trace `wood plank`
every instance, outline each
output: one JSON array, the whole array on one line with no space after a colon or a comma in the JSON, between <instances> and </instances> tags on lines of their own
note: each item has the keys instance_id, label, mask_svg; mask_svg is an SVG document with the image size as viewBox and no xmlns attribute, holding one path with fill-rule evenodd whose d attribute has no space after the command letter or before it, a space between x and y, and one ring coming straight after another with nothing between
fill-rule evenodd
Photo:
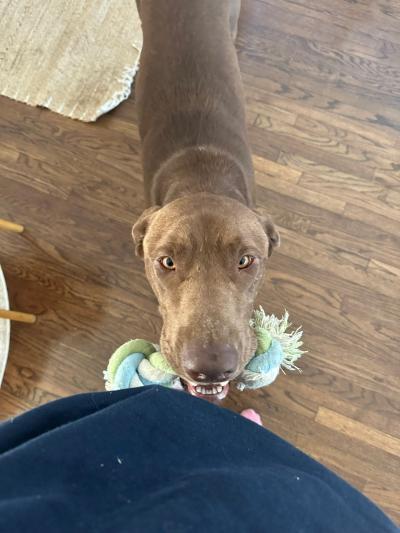
<instances>
[{"instance_id":1,"label":"wood plank","mask_svg":"<svg viewBox=\"0 0 400 533\"><path fill-rule=\"evenodd\" d=\"M328 113L342 119L349 120L353 124L364 124L367 130L387 132L391 135L396 135L400 130L400 110L398 109L399 99L395 97L387 97L383 98L378 94L369 94L367 85L362 94L353 86L342 83L338 84L328 84L316 81L300 75L293 77L290 84L271 80L263 80L251 73L242 73L245 81L245 91L249 98L267 101L269 105L295 113Z\"/></svg>"},{"instance_id":2,"label":"wood plank","mask_svg":"<svg viewBox=\"0 0 400 533\"><path fill-rule=\"evenodd\" d=\"M364 35L372 33L371 29L373 28L375 37L395 42L400 44L400 33L396 22L396 17L392 18L389 13L396 13L396 8L393 1L384 7L377 4L367 3L357 0L351 9L348 3L344 5L338 2L334 5L326 0L319 2L315 0L311 3L306 0L298 0L294 2L290 0L283 0L283 5L285 5L292 11L296 13L306 13L321 22L326 23L328 19L333 24L346 28L357 26L352 32L361 33ZM357 20L357 24L353 23Z\"/></svg>"},{"instance_id":3,"label":"wood plank","mask_svg":"<svg viewBox=\"0 0 400 533\"><path fill-rule=\"evenodd\" d=\"M256 171L263 174L267 178L273 178L282 179L288 182L293 184L297 184L302 174L302 172L298 170L289 168L277 162L261 157L254 156L253 161L254 167ZM269 183L266 178L265 183Z\"/></svg>"},{"instance_id":4,"label":"wood plank","mask_svg":"<svg viewBox=\"0 0 400 533\"><path fill-rule=\"evenodd\" d=\"M272 1L266 0L260 0L261 4L266 6L269 9L273 9L274 17L258 17L258 26L262 25L266 30L274 29L285 34L291 34L308 39L312 36L313 40L334 45L340 40L340 48L346 52L389 62L395 59L394 55L400 50L399 45L375 36L373 32L369 33L364 33L354 28L352 32L349 32L347 27L332 20L332 18L318 18L314 9L305 8L304 12L294 10L300 5L292 3L291 7L295 9L288 9L284 2L279 5Z\"/></svg>"},{"instance_id":5,"label":"wood plank","mask_svg":"<svg viewBox=\"0 0 400 533\"><path fill-rule=\"evenodd\" d=\"M273 185L267 189L263 187L257 189L260 201L265 202L278 225L289 230L300 231L306 236L314 239L324 245L328 244L338 249L339 253L349 254L366 260L377 259L391 265L397 265L399 260L400 244L400 237L398 231L388 232L384 231L379 223L379 218L371 220L368 225L361 215L361 220L356 216L347 217L338 216L329 209L321 209L313 202L306 203L293 195L283 194L281 186L279 191L273 189ZM278 207L283 203L288 206L284 214ZM396 225L395 221L389 225L395 229ZM302 200L306 199L305 193ZM347 203L344 210L347 211Z\"/></svg>"},{"instance_id":6,"label":"wood plank","mask_svg":"<svg viewBox=\"0 0 400 533\"><path fill-rule=\"evenodd\" d=\"M299 115L294 126L275 118L260 113L254 124L255 127L271 132L278 138L293 139L308 146L317 147L322 151L332 153L372 169L391 170L393 163L400 164L400 155L397 149L389 146L383 147L362 135L340 128L330 124Z\"/></svg>"},{"instance_id":7,"label":"wood plank","mask_svg":"<svg viewBox=\"0 0 400 533\"><path fill-rule=\"evenodd\" d=\"M32 403L22 401L22 400L15 396L15 394L7 391L3 385L1 392L0 413L0 421L11 419L17 414L15 413L20 413L29 409L32 407Z\"/></svg>"},{"instance_id":8,"label":"wood plank","mask_svg":"<svg viewBox=\"0 0 400 533\"><path fill-rule=\"evenodd\" d=\"M389 207L385 208L384 213L378 213L369 209L365 206L356 205L350 202L345 205L344 214L347 219L362 222L378 229L383 233L390 234L396 237L399 235L398 229L397 212L393 213Z\"/></svg>"},{"instance_id":9,"label":"wood plank","mask_svg":"<svg viewBox=\"0 0 400 533\"><path fill-rule=\"evenodd\" d=\"M303 202L318 206L322 204L328 210L339 214L343 213L346 203L343 201L314 191L310 191L305 188L297 185L301 178L301 173L272 161L267 160L259 157L253 157L256 174L256 183L262 187L287 195L292 195Z\"/></svg>"},{"instance_id":10,"label":"wood plank","mask_svg":"<svg viewBox=\"0 0 400 533\"><path fill-rule=\"evenodd\" d=\"M321 261L313 264L324 264L323 268L343 278L347 279L351 272L354 276L354 282L363 284L366 277L373 276L375 290L389 296L393 294L389 289L390 283L394 288L398 281L389 275L389 285L374 271L366 271L370 260L377 258L380 254L387 265L396 265L399 258L399 239L393 235L383 233L380 227L375 228L367 225L359 226L357 222L343 217L339 217L328 208L322 213L312 205L306 205L298 199L275 190L259 188L259 197L267 206L275 221L280 228L287 241L283 240L280 252L309 264L317 260L317 254ZM289 197L293 210L289 209L284 213L280 213L279 206L284 201L289 206ZM370 244L366 247L362 235L370 232ZM335 270L335 265L342 260L342 266ZM332 226L327 225L328 220Z\"/></svg>"},{"instance_id":11,"label":"wood plank","mask_svg":"<svg viewBox=\"0 0 400 533\"><path fill-rule=\"evenodd\" d=\"M285 390L285 396L286 402L290 401L309 411L309 416L315 417L319 407L325 407L359 422L370 428L373 428L400 439L400 428L396 420L400 405L399 401L361 386L352 379L351 375L342 377L336 374L330 369L319 369L314 367L302 361L303 374L297 380L294 388L289 382ZM276 398L278 387L274 387L273 393ZM293 411L298 407L290 406ZM279 398L280 403L284 401Z\"/></svg>"},{"instance_id":12,"label":"wood plank","mask_svg":"<svg viewBox=\"0 0 400 533\"><path fill-rule=\"evenodd\" d=\"M375 169L372 163L368 164L367 160L360 149L352 152L350 158L346 152L347 150L346 144L342 142L337 146L334 138L327 138L326 142L328 146L324 147L324 140L308 132L302 132L296 128L291 131L286 126L278 131L268 128L260 128L254 125L249 126L250 139L253 147L256 154L277 161L279 156L282 151L286 151L290 145L292 151L304 158L315 162L320 165L335 169L346 174L353 174L368 179L372 179ZM266 144L274 153L273 157L269 156L265 148ZM386 167L390 167L389 161L386 161Z\"/></svg>"},{"instance_id":13,"label":"wood plank","mask_svg":"<svg viewBox=\"0 0 400 533\"><path fill-rule=\"evenodd\" d=\"M259 114L269 116L294 126L297 118L306 116L316 121L328 123L357 135L364 139L365 145L369 142L376 146L391 147L396 146L399 135L398 128L383 119L379 120L376 114L378 110L370 109L359 109L350 105L345 105L337 100L314 96L313 101L303 98L294 91L287 96L282 96L281 86L261 89L250 85L246 90L246 102L251 117L255 117ZM393 119L396 115L396 111L390 110ZM266 100L270 103L266 106L261 104ZM250 83L255 82L249 75ZM250 117L250 122L254 125L254 121Z\"/></svg>"},{"instance_id":14,"label":"wood plank","mask_svg":"<svg viewBox=\"0 0 400 533\"><path fill-rule=\"evenodd\" d=\"M346 190L346 197L350 203L367 208L379 214L385 211L386 215L400 223L400 210L392 206L395 200L394 195L390 198L390 189L374 181L368 181L355 177L351 179L340 180L337 176L328 179L309 174L304 174L299 181L299 185L311 190L316 190L334 198L343 198L343 194Z\"/></svg>"},{"instance_id":15,"label":"wood plank","mask_svg":"<svg viewBox=\"0 0 400 533\"><path fill-rule=\"evenodd\" d=\"M395 438L385 433L369 427L364 424L342 415L324 407L319 407L315 420L318 423L342 433L352 438L366 442L370 445L394 455L400 458L400 439Z\"/></svg>"}]
</instances>

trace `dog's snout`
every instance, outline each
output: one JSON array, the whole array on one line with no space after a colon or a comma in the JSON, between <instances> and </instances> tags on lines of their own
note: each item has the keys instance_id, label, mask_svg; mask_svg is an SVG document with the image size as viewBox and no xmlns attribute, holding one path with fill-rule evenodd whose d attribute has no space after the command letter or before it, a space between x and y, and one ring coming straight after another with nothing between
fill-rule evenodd
<instances>
[{"instance_id":1,"label":"dog's snout","mask_svg":"<svg viewBox=\"0 0 400 533\"><path fill-rule=\"evenodd\" d=\"M182 362L186 372L190 378L197 382L222 382L231 379L235 372L238 366L239 356L238 351L232 346L224 344L211 344L205 347L193 345L188 347L182 355Z\"/></svg>"}]
</instances>

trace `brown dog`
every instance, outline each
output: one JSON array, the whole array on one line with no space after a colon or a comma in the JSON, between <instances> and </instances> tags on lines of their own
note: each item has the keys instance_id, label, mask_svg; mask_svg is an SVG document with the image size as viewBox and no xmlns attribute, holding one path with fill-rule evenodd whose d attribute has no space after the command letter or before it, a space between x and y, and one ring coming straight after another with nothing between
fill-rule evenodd
<instances>
[{"instance_id":1,"label":"brown dog","mask_svg":"<svg viewBox=\"0 0 400 533\"><path fill-rule=\"evenodd\" d=\"M143 0L139 6L144 38L136 89L140 133L142 141L144 179L148 208L133 227L133 236L138 254L144 258L147 277L158 299L163 322L161 349L193 395L223 398L229 389L227 383L239 374L254 352L256 341L249 324L255 298L263 277L267 258L279 243L279 236L268 215L255 211L253 196L254 183L252 161L246 132L244 102L239 67L234 45L240 2L225 0Z\"/></svg>"}]
</instances>

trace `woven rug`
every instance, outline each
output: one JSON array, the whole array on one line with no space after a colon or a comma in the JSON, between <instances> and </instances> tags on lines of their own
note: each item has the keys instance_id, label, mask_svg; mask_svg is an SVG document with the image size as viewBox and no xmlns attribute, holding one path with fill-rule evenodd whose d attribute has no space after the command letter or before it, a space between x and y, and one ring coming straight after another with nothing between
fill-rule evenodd
<instances>
[{"instance_id":1,"label":"woven rug","mask_svg":"<svg viewBox=\"0 0 400 533\"><path fill-rule=\"evenodd\" d=\"M93 121L116 106L129 96L133 78L137 69L142 43L142 35L135 0L0 0L0 94L34 106L42 106L67 116L85 121Z\"/></svg>"},{"instance_id":2,"label":"woven rug","mask_svg":"<svg viewBox=\"0 0 400 533\"><path fill-rule=\"evenodd\" d=\"M9 349L10 337L10 321L5 319L0 318L0 387L1 385L7 361ZM7 289L4 277L1 266L0 267L0 309L9 309L9 303Z\"/></svg>"}]
</instances>

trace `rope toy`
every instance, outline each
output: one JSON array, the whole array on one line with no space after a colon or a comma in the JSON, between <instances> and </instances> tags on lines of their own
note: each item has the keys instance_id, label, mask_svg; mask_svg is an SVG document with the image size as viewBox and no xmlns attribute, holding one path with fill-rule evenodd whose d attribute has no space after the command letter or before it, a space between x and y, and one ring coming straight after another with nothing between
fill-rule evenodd
<instances>
[{"instance_id":1,"label":"rope toy","mask_svg":"<svg viewBox=\"0 0 400 533\"><path fill-rule=\"evenodd\" d=\"M243 371L235 380L237 388L241 391L247 389L255 389L269 385L275 380L281 370L302 371L294 364L305 352L299 348L303 345L301 338L303 333L300 328L291 332L286 331L290 327L289 316L286 311L280 319L273 315L266 315L262 307L254 311L250 324L254 331L257 338L257 350ZM104 372L105 386L106 390L116 390L154 384L180 389L182 385L179 378L160 351L158 346L142 339L128 341L117 349L110 358L107 368Z\"/></svg>"}]
</instances>

